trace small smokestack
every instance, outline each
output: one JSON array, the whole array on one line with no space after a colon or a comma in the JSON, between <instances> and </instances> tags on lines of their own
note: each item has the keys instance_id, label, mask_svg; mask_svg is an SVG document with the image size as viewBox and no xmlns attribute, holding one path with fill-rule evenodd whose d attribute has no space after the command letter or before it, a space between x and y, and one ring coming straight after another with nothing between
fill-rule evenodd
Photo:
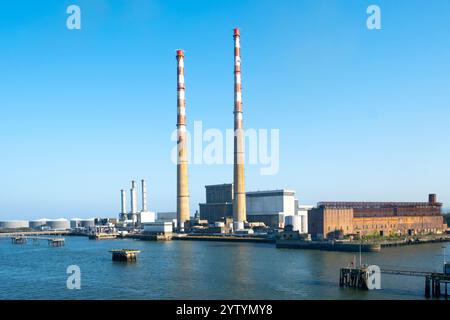
<instances>
[{"instance_id":1,"label":"small smokestack","mask_svg":"<svg viewBox=\"0 0 450 320\"><path fill-rule=\"evenodd\" d=\"M132 214L136 214L137 212L137 199L136 188L136 184L134 180L132 182L132 186L130 190L131 196L131 212Z\"/></svg>"},{"instance_id":2,"label":"small smokestack","mask_svg":"<svg viewBox=\"0 0 450 320\"><path fill-rule=\"evenodd\" d=\"M436 202L437 204L437 195L435 194L429 194L429 203L435 204Z\"/></svg>"},{"instance_id":3,"label":"small smokestack","mask_svg":"<svg viewBox=\"0 0 450 320\"><path fill-rule=\"evenodd\" d=\"M189 205L188 171L187 159L186 126L185 95L184 66L184 54L183 50L177 50L176 56L177 62L177 151L178 155L177 164L177 219L179 228L182 229L185 222L190 220Z\"/></svg>"},{"instance_id":4,"label":"small smokestack","mask_svg":"<svg viewBox=\"0 0 450 320\"><path fill-rule=\"evenodd\" d=\"M244 152L243 129L242 95L241 86L241 68L240 45L240 31L237 27L234 31L234 110L234 129L235 133L234 138L234 187L233 217L236 227L243 228L243 224L246 219L246 204L245 185L244 162Z\"/></svg>"},{"instance_id":5,"label":"small smokestack","mask_svg":"<svg viewBox=\"0 0 450 320\"><path fill-rule=\"evenodd\" d=\"M126 219L127 212L126 209L126 194L125 190L121 190L121 219L124 220Z\"/></svg>"},{"instance_id":6,"label":"small smokestack","mask_svg":"<svg viewBox=\"0 0 450 320\"><path fill-rule=\"evenodd\" d=\"M143 212L147 212L148 211L147 204L147 185L145 180L143 179L141 180L142 196L142 210Z\"/></svg>"}]
</instances>

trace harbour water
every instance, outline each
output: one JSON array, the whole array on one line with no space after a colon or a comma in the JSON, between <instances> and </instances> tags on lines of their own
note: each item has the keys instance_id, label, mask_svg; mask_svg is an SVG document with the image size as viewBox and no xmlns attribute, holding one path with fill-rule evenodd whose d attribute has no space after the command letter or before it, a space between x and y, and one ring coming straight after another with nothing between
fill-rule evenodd
<instances>
[{"instance_id":1,"label":"harbour water","mask_svg":"<svg viewBox=\"0 0 450 320\"><path fill-rule=\"evenodd\" d=\"M0 299L211 299L424 299L424 278L382 274L381 290L365 291L339 287L339 268L348 265L353 259L353 253L304 250L276 249L273 244L188 241L151 242L135 240L108 240L100 241L90 240L85 237L66 237L65 247L51 248L45 243L38 244L12 245L9 238L0 240ZM387 268L442 272L443 245L450 254L450 244L437 243L384 249L379 253L362 253L363 263L374 264ZM123 248L141 250L136 263L112 262L109 250ZM66 284L68 276L66 269L71 265L78 265L81 271L81 290L68 290Z\"/></svg>"}]
</instances>

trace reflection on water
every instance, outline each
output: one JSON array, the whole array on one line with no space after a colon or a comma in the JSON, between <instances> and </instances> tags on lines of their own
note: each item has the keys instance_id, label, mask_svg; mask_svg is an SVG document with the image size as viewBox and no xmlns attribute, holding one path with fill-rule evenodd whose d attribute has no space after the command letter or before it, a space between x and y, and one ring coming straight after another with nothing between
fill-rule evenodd
<instances>
[{"instance_id":1,"label":"reflection on water","mask_svg":"<svg viewBox=\"0 0 450 320\"><path fill-rule=\"evenodd\" d=\"M354 258L354 253L277 249L271 244L186 241L152 242L124 240L93 241L83 237L67 237L65 247L51 249L45 245L13 245L8 241L0 240L0 299L7 299L423 299L424 278L387 275L382 275L382 290L368 292L338 287L339 268L348 265ZM443 258L442 244L423 245L385 249L380 253L362 253L363 263L376 264L382 267L415 270L441 271ZM136 264L112 263L108 249L133 248L141 250ZM66 267L74 264L81 268L81 290L67 290L66 285ZM355 260L359 261L358 253Z\"/></svg>"}]
</instances>

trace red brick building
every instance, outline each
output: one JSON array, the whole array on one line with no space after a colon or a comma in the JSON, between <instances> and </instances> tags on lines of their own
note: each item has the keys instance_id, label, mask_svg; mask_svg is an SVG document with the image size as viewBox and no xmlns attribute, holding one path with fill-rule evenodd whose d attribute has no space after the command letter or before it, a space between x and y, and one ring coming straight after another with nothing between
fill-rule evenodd
<instances>
[{"instance_id":1,"label":"red brick building","mask_svg":"<svg viewBox=\"0 0 450 320\"><path fill-rule=\"evenodd\" d=\"M316 238L332 238L339 234L344 235L352 234L389 236L390 235L405 235L435 233L442 233L446 228L442 214L442 203L437 202L436 195L430 194L428 202L322 202L318 203L317 208L311 209L308 213L308 229L312 236Z\"/></svg>"}]
</instances>

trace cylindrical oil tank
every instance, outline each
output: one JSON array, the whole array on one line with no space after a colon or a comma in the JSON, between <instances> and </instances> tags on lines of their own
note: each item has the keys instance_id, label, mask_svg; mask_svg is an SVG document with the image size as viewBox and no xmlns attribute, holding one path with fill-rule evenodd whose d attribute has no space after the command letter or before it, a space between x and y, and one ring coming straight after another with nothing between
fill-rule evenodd
<instances>
[{"instance_id":1,"label":"cylindrical oil tank","mask_svg":"<svg viewBox=\"0 0 450 320\"><path fill-rule=\"evenodd\" d=\"M0 229L14 229L25 228L29 228L29 223L28 221L20 220L12 220L10 221L0 221Z\"/></svg>"},{"instance_id":2,"label":"cylindrical oil tank","mask_svg":"<svg viewBox=\"0 0 450 320\"><path fill-rule=\"evenodd\" d=\"M39 219L37 220L33 220L29 222L29 227L33 229L40 229L45 226L48 220L49 219Z\"/></svg>"},{"instance_id":3,"label":"cylindrical oil tank","mask_svg":"<svg viewBox=\"0 0 450 320\"><path fill-rule=\"evenodd\" d=\"M81 220L83 219L78 218L74 218L70 220L70 227L71 229L75 229L81 227Z\"/></svg>"},{"instance_id":4,"label":"cylindrical oil tank","mask_svg":"<svg viewBox=\"0 0 450 320\"><path fill-rule=\"evenodd\" d=\"M301 220L301 216L286 216L285 219L285 226L289 226L288 225L292 226L292 231L300 231L301 233L301 227L302 225Z\"/></svg>"},{"instance_id":5,"label":"cylindrical oil tank","mask_svg":"<svg viewBox=\"0 0 450 320\"><path fill-rule=\"evenodd\" d=\"M65 230L70 228L70 222L66 219L61 219L63 218L59 219L51 220L47 221L47 225L50 229L55 230Z\"/></svg>"},{"instance_id":6,"label":"cylindrical oil tank","mask_svg":"<svg viewBox=\"0 0 450 320\"><path fill-rule=\"evenodd\" d=\"M84 219L80 221L80 226L86 228L94 227L95 226L95 222L94 219Z\"/></svg>"}]
</instances>

